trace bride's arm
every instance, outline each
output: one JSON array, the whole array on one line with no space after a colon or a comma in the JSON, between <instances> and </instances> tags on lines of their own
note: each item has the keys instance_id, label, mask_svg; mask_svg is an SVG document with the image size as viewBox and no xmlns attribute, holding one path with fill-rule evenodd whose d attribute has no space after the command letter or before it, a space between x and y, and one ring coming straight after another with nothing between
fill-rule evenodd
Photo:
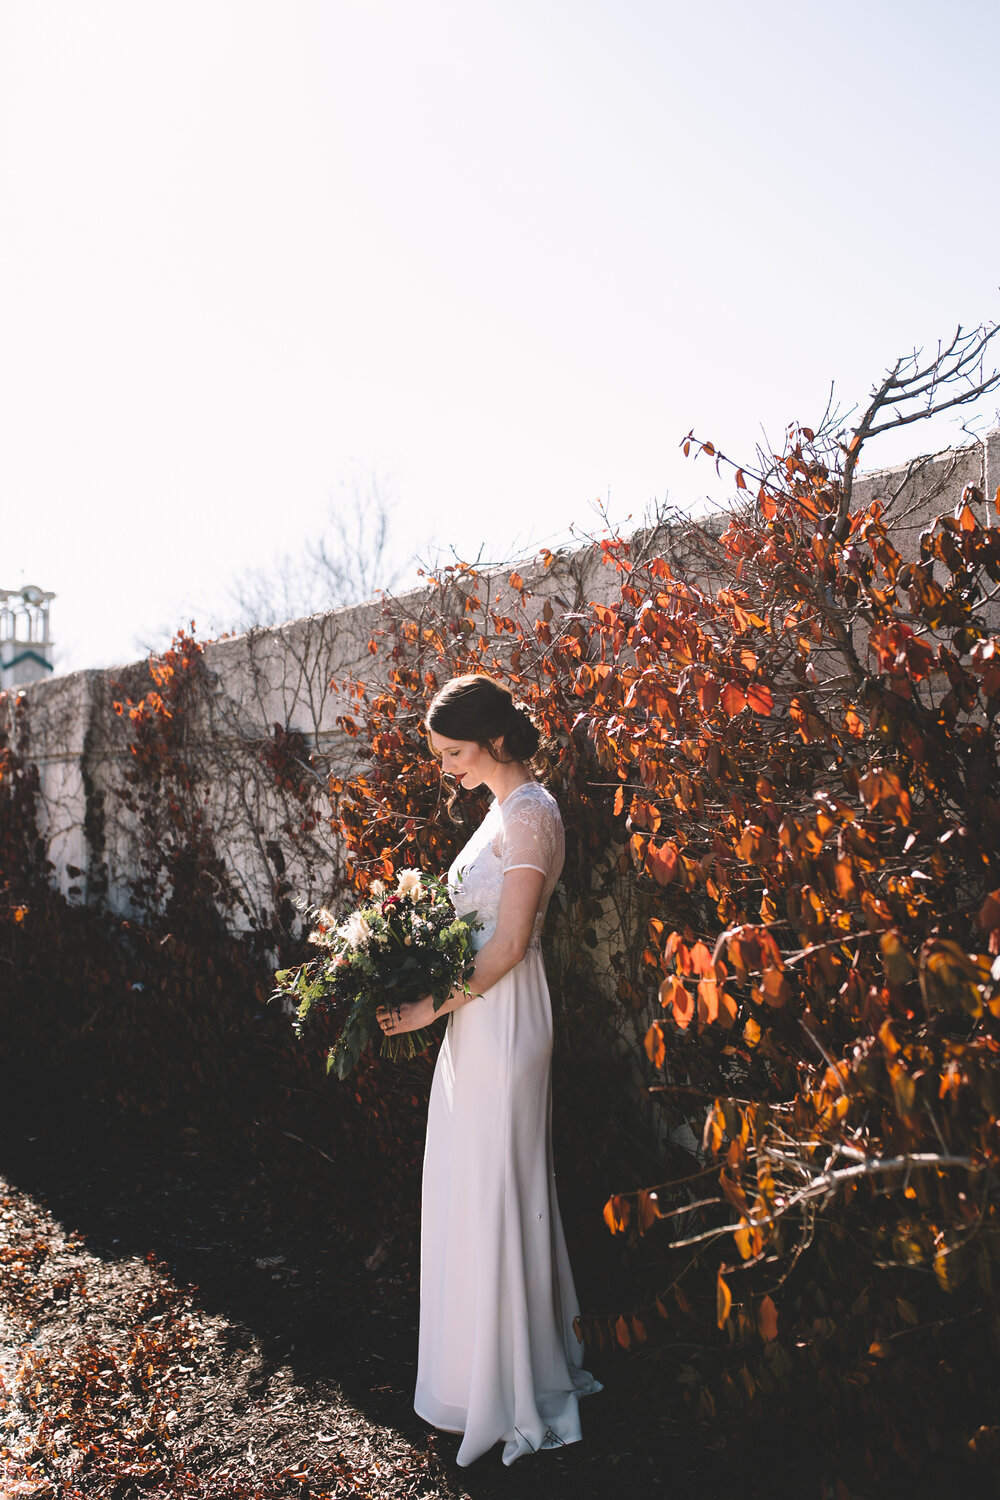
<instances>
[{"instance_id":1,"label":"bride's arm","mask_svg":"<svg viewBox=\"0 0 1000 1500\"><path fill-rule=\"evenodd\" d=\"M407 1032L427 1026L437 1017L447 1014L480 997L523 959L529 944L545 881L544 873L529 867L519 867L510 870L503 878L495 931L478 952L473 973L468 981L469 993L456 989L436 1010L430 997L402 1005L400 1018L383 1007L377 1013L380 1024L391 1033Z\"/></svg>"}]
</instances>

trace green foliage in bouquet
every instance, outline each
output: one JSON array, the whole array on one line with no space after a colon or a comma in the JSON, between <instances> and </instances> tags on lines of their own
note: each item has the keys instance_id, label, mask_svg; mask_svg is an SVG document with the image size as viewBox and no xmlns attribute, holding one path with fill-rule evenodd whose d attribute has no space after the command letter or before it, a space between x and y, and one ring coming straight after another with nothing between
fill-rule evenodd
<instances>
[{"instance_id":1,"label":"green foliage in bouquet","mask_svg":"<svg viewBox=\"0 0 1000 1500\"><path fill-rule=\"evenodd\" d=\"M380 1040L382 1053L393 1059L412 1058L429 1045L433 1035L429 1028L386 1037L376 1021L376 1010L383 1005L394 1007L430 995L437 1010L457 987L466 987L476 959L471 936L480 926L474 913L457 916L444 882L411 869L401 871L393 892L377 881L370 887L370 900L339 921L322 908L309 940L324 950L318 957L302 965L276 972L276 996L291 998L296 1007L294 1027L301 1038L321 1019L340 1029L327 1055L327 1069L343 1080L353 1070L365 1048L375 1039Z\"/></svg>"}]
</instances>

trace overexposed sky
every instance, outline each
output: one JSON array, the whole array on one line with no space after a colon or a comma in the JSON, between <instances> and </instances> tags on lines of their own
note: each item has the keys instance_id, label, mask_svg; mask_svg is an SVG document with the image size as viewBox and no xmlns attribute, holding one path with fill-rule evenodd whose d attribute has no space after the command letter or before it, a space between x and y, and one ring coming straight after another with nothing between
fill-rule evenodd
<instances>
[{"instance_id":1,"label":"overexposed sky","mask_svg":"<svg viewBox=\"0 0 1000 1500\"><path fill-rule=\"evenodd\" d=\"M1000 313L1000 215L996 182L1000 9L986 0L843 0L836 6L778 0L419 0L0 0L0 585L51 588L60 670L124 660L193 616L202 628L226 624L233 582L324 527L328 506L375 476L397 502L393 533L399 562L444 551L501 558L591 524L597 496L621 519L662 497L693 505L712 472L681 457L678 445L690 426L739 458L789 420L818 421L832 380L844 408L861 399L895 355ZM947 424L932 432L913 427L868 457L886 463L959 437Z\"/></svg>"}]
</instances>

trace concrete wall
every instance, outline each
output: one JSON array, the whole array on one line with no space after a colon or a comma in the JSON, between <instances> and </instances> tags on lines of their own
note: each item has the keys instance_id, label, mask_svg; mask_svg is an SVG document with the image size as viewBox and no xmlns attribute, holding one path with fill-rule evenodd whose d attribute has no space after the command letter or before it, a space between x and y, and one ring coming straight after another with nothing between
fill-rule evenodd
<instances>
[{"instance_id":1,"label":"concrete wall","mask_svg":"<svg viewBox=\"0 0 1000 1500\"><path fill-rule=\"evenodd\" d=\"M254 913L271 908L275 879L286 874L296 891L317 902L324 899L334 849L327 825L289 836L289 820L302 814L294 800L280 796L260 758L275 725L302 733L315 756L321 783L331 770L345 771L357 764L357 744L337 727L337 718L352 706L342 687L347 677L369 675L372 659L367 642L383 623L385 604L379 600L210 643L203 653L209 687L186 723L185 752L205 777L205 815L237 893L236 926L253 925ZM132 756L114 702L137 697L151 687L144 662L105 670L80 671L28 687L31 757L39 767L42 795L41 818L56 882L69 899L99 903L125 915L132 909L130 883L142 864L142 830L119 794L126 785ZM520 569L539 612L549 599L557 616L611 590L614 578L587 549L558 555L552 566ZM500 612L509 612L513 602L507 569L482 575L481 591ZM400 599L408 616L418 618L433 592L426 588Z\"/></svg>"}]
</instances>

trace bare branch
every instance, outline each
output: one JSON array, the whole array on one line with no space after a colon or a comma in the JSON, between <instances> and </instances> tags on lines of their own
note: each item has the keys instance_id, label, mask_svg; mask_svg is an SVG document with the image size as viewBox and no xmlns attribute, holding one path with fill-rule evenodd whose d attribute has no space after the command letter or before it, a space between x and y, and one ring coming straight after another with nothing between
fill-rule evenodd
<instances>
[{"instance_id":1,"label":"bare branch","mask_svg":"<svg viewBox=\"0 0 1000 1500\"><path fill-rule=\"evenodd\" d=\"M863 445L869 438L972 402L1000 386L1000 368L985 375L985 357L988 346L1000 329L998 324L984 324L966 334L960 326L946 348L939 346L937 356L922 368L919 363L920 351L899 359L872 393L871 399L846 448L841 495L833 534L836 540L843 542L848 534L854 478ZM922 402L917 410L905 409L913 402ZM889 408L893 414L882 421L878 420ZM954 395L950 389L956 385L960 387Z\"/></svg>"}]
</instances>

